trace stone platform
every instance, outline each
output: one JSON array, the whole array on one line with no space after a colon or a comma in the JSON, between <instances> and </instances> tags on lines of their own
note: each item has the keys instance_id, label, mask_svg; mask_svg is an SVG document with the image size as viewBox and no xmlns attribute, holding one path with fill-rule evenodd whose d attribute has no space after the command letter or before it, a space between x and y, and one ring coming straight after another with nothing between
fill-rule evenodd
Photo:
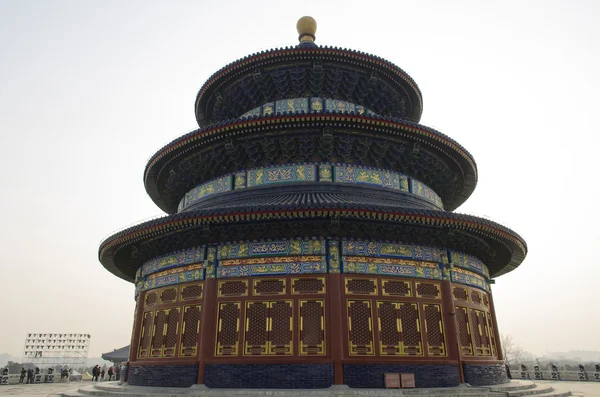
<instances>
[{"instance_id":1,"label":"stone platform","mask_svg":"<svg viewBox=\"0 0 600 397\"><path fill-rule=\"evenodd\" d=\"M63 397L85 397L94 396L117 397L177 397L181 396L190 397L223 397L227 396L240 397L303 397L307 396L316 397L349 397L354 396L375 397L416 396L455 397L522 397L526 396L549 397L584 396L584 393L572 393L569 389L581 390L581 385L589 397L600 396L600 384L576 384L564 382L536 382L516 380L509 383L487 387L473 387L466 385L450 388L410 389L355 389L344 386L335 386L327 389L305 390L275 389L212 389L198 384L188 388L166 388L120 385L116 382L106 382L83 385L57 394Z\"/></svg>"}]
</instances>

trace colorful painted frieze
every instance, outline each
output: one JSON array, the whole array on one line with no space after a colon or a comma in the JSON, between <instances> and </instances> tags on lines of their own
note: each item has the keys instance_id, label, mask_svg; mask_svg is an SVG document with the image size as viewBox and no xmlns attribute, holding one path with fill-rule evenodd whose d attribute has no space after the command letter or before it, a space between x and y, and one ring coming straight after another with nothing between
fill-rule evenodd
<instances>
[{"instance_id":1,"label":"colorful painted frieze","mask_svg":"<svg viewBox=\"0 0 600 397\"><path fill-rule=\"evenodd\" d=\"M319 177L318 177L320 182L333 182L333 174L332 165L326 164L320 164L319 167Z\"/></svg>"},{"instance_id":2,"label":"colorful painted frieze","mask_svg":"<svg viewBox=\"0 0 600 397\"><path fill-rule=\"evenodd\" d=\"M340 250L339 245L340 247L340 242L336 240L327 240L328 247L328 251L327 255L328 261L328 273L341 273L341 265Z\"/></svg>"},{"instance_id":3,"label":"colorful painted frieze","mask_svg":"<svg viewBox=\"0 0 600 397\"><path fill-rule=\"evenodd\" d=\"M291 99L278 100L275 104L276 112L279 113L289 112L290 113L303 112L307 113L309 109L308 98L293 98Z\"/></svg>"},{"instance_id":4,"label":"colorful painted frieze","mask_svg":"<svg viewBox=\"0 0 600 397\"><path fill-rule=\"evenodd\" d=\"M316 181L316 164L299 164L297 165L293 165L274 167L263 168L248 170L247 175L247 187L252 187L280 183Z\"/></svg>"},{"instance_id":5,"label":"colorful painted frieze","mask_svg":"<svg viewBox=\"0 0 600 397\"><path fill-rule=\"evenodd\" d=\"M170 274L146 280L142 284L141 291L145 291L165 286L178 284L201 280L204 279L204 273L202 269L198 269L194 270L186 271L174 274Z\"/></svg>"},{"instance_id":6,"label":"colorful painted frieze","mask_svg":"<svg viewBox=\"0 0 600 397\"><path fill-rule=\"evenodd\" d=\"M442 271L437 263L432 262L404 260L400 259L354 256L342 256L343 269L343 273L379 275L418 278L442 280Z\"/></svg>"},{"instance_id":7,"label":"colorful painted frieze","mask_svg":"<svg viewBox=\"0 0 600 397\"><path fill-rule=\"evenodd\" d=\"M218 258L220 261L224 259L232 259L256 257L277 256L304 255L325 255L326 251L325 243L325 239L295 239L293 240L270 241L258 242L246 242L220 245L218 251Z\"/></svg>"},{"instance_id":8,"label":"colorful painted frieze","mask_svg":"<svg viewBox=\"0 0 600 397\"><path fill-rule=\"evenodd\" d=\"M289 275L306 274L327 273L327 267L324 257L320 261L271 263L265 264L230 266L219 266L217 269L217 278L227 278L234 277L255 276L278 275Z\"/></svg>"},{"instance_id":9,"label":"colorful painted frieze","mask_svg":"<svg viewBox=\"0 0 600 397\"><path fill-rule=\"evenodd\" d=\"M339 112L373 115L377 113L367 109L363 106L346 101L335 99L325 99L317 97L309 98L292 98L279 100L275 102L269 102L259 107L253 109L244 113L239 117L267 116L279 113L290 113L309 112L320 113L324 111L333 112Z\"/></svg>"},{"instance_id":10,"label":"colorful painted frieze","mask_svg":"<svg viewBox=\"0 0 600 397\"><path fill-rule=\"evenodd\" d=\"M246 172L240 172L235 174L234 179L234 190L246 188Z\"/></svg>"},{"instance_id":11,"label":"colorful painted frieze","mask_svg":"<svg viewBox=\"0 0 600 397\"><path fill-rule=\"evenodd\" d=\"M450 251L450 257L453 267L459 267L465 269L470 270L481 275L485 276L486 279L489 279L489 271L486 265L480 260L477 257L460 252L456 251Z\"/></svg>"},{"instance_id":12,"label":"colorful painted frieze","mask_svg":"<svg viewBox=\"0 0 600 397\"><path fill-rule=\"evenodd\" d=\"M357 184L362 184L378 186L408 192L408 178L404 175L387 170L382 170L356 166L352 165L334 165L334 182Z\"/></svg>"},{"instance_id":13,"label":"colorful painted frieze","mask_svg":"<svg viewBox=\"0 0 600 397\"><path fill-rule=\"evenodd\" d=\"M399 258L429 261L439 263L441 262L441 253L440 249L433 247L422 246L385 242L376 242L360 240L344 240L342 243L342 254L350 256L365 256L380 257Z\"/></svg>"},{"instance_id":14,"label":"colorful painted frieze","mask_svg":"<svg viewBox=\"0 0 600 397\"><path fill-rule=\"evenodd\" d=\"M476 287L480 288L487 291L489 289L487 281L481 276L473 272L460 268L454 267L451 271L451 281L454 282Z\"/></svg>"},{"instance_id":15,"label":"colorful painted frieze","mask_svg":"<svg viewBox=\"0 0 600 397\"><path fill-rule=\"evenodd\" d=\"M324 104L325 110L331 112L338 112L355 113L355 104L345 101L334 99L325 99Z\"/></svg>"},{"instance_id":16,"label":"colorful painted frieze","mask_svg":"<svg viewBox=\"0 0 600 397\"><path fill-rule=\"evenodd\" d=\"M228 175L216 179L206 183L200 185L185 194L183 207L187 207L200 200L208 196L218 193L229 191L231 191L233 187L232 175Z\"/></svg>"},{"instance_id":17,"label":"colorful painted frieze","mask_svg":"<svg viewBox=\"0 0 600 397\"><path fill-rule=\"evenodd\" d=\"M148 261L143 264L141 268L141 276L145 277L150 274L163 270L184 265L187 265L202 262L204 259L205 246L200 246L174 252Z\"/></svg>"},{"instance_id":18,"label":"colorful painted frieze","mask_svg":"<svg viewBox=\"0 0 600 397\"><path fill-rule=\"evenodd\" d=\"M411 179L411 192L414 194L424 198L431 202L437 206L443 209L443 203L440 197L430 188L421 182L412 178Z\"/></svg>"}]
</instances>

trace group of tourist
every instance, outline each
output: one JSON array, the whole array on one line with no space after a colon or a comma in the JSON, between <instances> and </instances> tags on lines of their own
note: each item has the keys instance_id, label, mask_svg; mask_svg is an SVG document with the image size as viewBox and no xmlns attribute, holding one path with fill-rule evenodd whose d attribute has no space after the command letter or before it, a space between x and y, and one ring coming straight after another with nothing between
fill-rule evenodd
<instances>
[{"instance_id":1,"label":"group of tourist","mask_svg":"<svg viewBox=\"0 0 600 397\"><path fill-rule=\"evenodd\" d=\"M20 375L19 383L21 384L25 384L25 378L27 379L26 382L27 384L31 384L34 383L34 371L32 367L26 370L25 367L22 367ZM36 368L36 372L35 373L39 373L40 372L39 368Z\"/></svg>"},{"instance_id":2,"label":"group of tourist","mask_svg":"<svg viewBox=\"0 0 600 397\"><path fill-rule=\"evenodd\" d=\"M105 375L108 375L109 379L107 380L109 381L113 380L113 375L116 381L118 378L119 370L119 366L112 367L114 366L109 367L107 372L104 367L103 369L97 364L92 370L92 382L97 381L96 382L105 380Z\"/></svg>"}]
</instances>

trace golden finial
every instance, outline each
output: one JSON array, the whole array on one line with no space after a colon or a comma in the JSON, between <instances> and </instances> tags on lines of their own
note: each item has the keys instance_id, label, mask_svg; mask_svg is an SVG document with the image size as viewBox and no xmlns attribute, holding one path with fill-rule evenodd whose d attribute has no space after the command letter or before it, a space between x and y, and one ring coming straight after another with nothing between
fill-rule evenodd
<instances>
[{"instance_id":1,"label":"golden finial","mask_svg":"<svg viewBox=\"0 0 600 397\"><path fill-rule=\"evenodd\" d=\"M315 42L315 35L317 28L317 24L314 18L307 16L303 16L298 20L297 25L297 30L299 35L299 39L300 43L309 42Z\"/></svg>"}]
</instances>

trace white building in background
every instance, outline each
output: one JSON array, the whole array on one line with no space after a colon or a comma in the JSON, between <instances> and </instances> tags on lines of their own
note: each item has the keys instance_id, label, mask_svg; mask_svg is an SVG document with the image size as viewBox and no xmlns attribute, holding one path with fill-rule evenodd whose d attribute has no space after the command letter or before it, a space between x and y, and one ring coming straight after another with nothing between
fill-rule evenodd
<instances>
[{"instance_id":1,"label":"white building in background","mask_svg":"<svg viewBox=\"0 0 600 397\"><path fill-rule=\"evenodd\" d=\"M31 364L42 369L59 366L62 367L65 365L78 371L82 371L85 367L91 338L90 334L78 333L28 333L26 336L23 350L22 363L27 364Z\"/></svg>"}]
</instances>

